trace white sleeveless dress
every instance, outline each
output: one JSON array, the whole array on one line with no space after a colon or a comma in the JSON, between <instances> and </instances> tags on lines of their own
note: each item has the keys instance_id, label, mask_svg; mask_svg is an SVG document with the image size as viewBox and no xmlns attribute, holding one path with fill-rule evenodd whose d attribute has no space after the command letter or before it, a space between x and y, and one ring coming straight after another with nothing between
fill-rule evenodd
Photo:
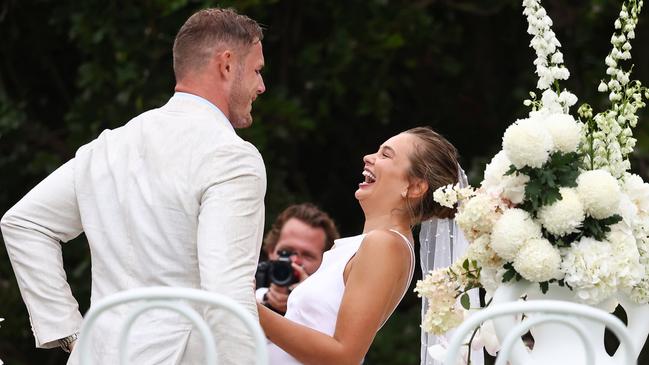
<instances>
[{"instance_id":1,"label":"white sleeveless dress","mask_svg":"<svg viewBox=\"0 0 649 365\"><path fill-rule=\"evenodd\" d=\"M334 334L337 317L345 287L343 273L346 265L359 248L366 234L337 239L333 248L324 253L322 264L317 271L292 291L288 299L285 318L331 336ZM268 349L269 355L269 365L298 365L302 364L275 344L269 343ZM405 295L413 276L414 268L414 252L412 244L405 236L395 230L391 230L403 238L411 253L408 284L404 289L401 298Z\"/></svg>"}]
</instances>

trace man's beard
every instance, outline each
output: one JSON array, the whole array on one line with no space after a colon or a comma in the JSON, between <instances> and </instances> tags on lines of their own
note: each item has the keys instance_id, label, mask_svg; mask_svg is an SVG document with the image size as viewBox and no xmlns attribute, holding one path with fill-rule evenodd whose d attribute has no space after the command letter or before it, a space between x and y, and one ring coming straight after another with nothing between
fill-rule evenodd
<instances>
[{"instance_id":1,"label":"man's beard","mask_svg":"<svg viewBox=\"0 0 649 365\"><path fill-rule=\"evenodd\" d=\"M247 111L251 98L247 94L242 82L243 80L242 73L242 65L236 73L234 82L233 83L233 87L228 100L228 106L230 114L230 122L234 128L244 128L249 127L252 123L252 115Z\"/></svg>"}]
</instances>

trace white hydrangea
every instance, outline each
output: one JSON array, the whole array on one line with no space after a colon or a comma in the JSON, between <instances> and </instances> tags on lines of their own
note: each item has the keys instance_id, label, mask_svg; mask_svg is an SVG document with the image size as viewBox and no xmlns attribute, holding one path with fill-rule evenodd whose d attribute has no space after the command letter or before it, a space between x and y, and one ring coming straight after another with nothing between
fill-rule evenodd
<instances>
[{"instance_id":1,"label":"white hydrangea","mask_svg":"<svg viewBox=\"0 0 649 365\"><path fill-rule=\"evenodd\" d=\"M553 139L554 147L554 151L559 151L565 153L575 152L579 145L581 138L581 127L570 114L552 114L543 120L543 124L549 132Z\"/></svg>"},{"instance_id":2,"label":"white hydrangea","mask_svg":"<svg viewBox=\"0 0 649 365\"><path fill-rule=\"evenodd\" d=\"M644 182L640 176L633 174L627 174L624 179L623 190L631 201L636 207L639 218L643 220L649 219L649 184Z\"/></svg>"},{"instance_id":3,"label":"white hydrangea","mask_svg":"<svg viewBox=\"0 0 649 365\"><path fill-rule=\"evenodd\" d=\"M563 279L563 273L561 270L561 256L559 250L553 246L547 239L540 238L529 240L522 246L513 263L514 269L524 278L533 282L541 282L553 279Z\"/></svg>"},{"instance_id":4,"label":"white hydrangea","mask_svg":"<svg viewBox=\"0 0 649 365\"><path fill-rule=\"evenodd\" d=\"M541 226L533 220L527 211L516 208L505 210L502 215L496 222L493 227L491 238L491 246L496 253L503 259L509 261L513 261L524 243L528 240L541 237Z\"/></svg>"},{"instance_id":5,"label":"white hydrangea","mask_svg":"<svg viewBox=\"0 0 649 365\"><path fill-rule=\"evenodd\" d=\"M434 201L445 207L452 208L458 203L474 195L474 190L471 186L464 187L460 187L459 183L455 184L449 184L445 186L440 187L434 191L433 196Z\"/></svg>"},{"instance_id":6,"label":"white hydrangea","mask_svg":"<svg viewBox=\"0 0 649 365\"><path fill-rule=\"evenodd\" d=\"M644 275L644 267L640 262L640 255L637 244L632 232L630 232L625 229L612 229L610 233L607 235L607 239L611 244L614 256L609 259L614 262L614 264L617 268L616 274L618 278L618 285L627 292L630 292L632 288L640 282Z\"/></svg>"},{"instance_id":7,"label":"white hydrangea","mask_svg":"<svg viewBox=\"0 0 649 365\"><path fill-rule=\"evenodd\" d=\"M498 207L499 209L499 201L491 195L482 193L478 193L470 199L464 202L460 207L455 219L458 224L469 240L473 241L479 236L486 233L487 234L491 233L493 225L499 216Z\"/></svg>"},{"instance_id":8,"label":"white hydrangea","mask_svg":"<svg viewBox=\"0 0 649 365\"><path fill-rule=\"evenodd\" d=\"M618 207L618 214L623 218L622 222L617 224L623 224L630 229L634 223L638 221L638 208L625 193L620 193L620 203Z\"/></svg>"},{"instance_id":9,"label":"white hydrangea","mask_svg":"<svg viewBox=\"0 0 649 365\"><path fill-rule=\"evenodd\" d=\"M486 166L483 180L481 186L486 192L495 196L500 196L514 204L519 204L524 200L525 194L525 187L530 177L524 174L516 173L509 175L505 175L512 164L505 152L501 151L493 157L490 163Z\"/></svg>"},{"instance_id":10,"label":"white hydrangea","mask_svg":"<svg viewBox=\"0 0 649 365\"><path fill-rule=\"evenodd\" d=\"M434 191L433 196L434 201L438 203L442 206L450 208L453 208L456 203L457 203L458 199L457 195L453 188L452 184L439 188Z\"/></svg>"},{"instance_id":11,"label":"white hydrangea","mask_svg":"<svg viewBox=\"0 0 649 365\"><path fill-rule=\"evenodd\" d=\"M550 233L556 236L562 236L571 233L577 232L585 217L584 208L579 198L575 189L571 188L561 188L560 192L562 199L557 201L550 205L542 207L538 213L538 218L543 227Z\"/></svg>"},{"instance_id":12,"label":"white hydrangea","mask_svg":"<svg viewBox=\"0 0 649 365\"><path fill-rule=\"evenodd\" d=\"M535 168L540 168L548 159L551 151L554 147L552 137L546 128L545 128L534 120L530 119L522 119L511 125L505 132L503 139L503 149L506 153L510 161L519 169L528 166Z\"/></svg>"},{"instance_id":13,"label":"white hydrangea","mask_svg":"<svg viewBox=\"0 0 649 365\"><path fill-rule=\"evenodd\" d=\"M469 259L477 261L478 265L483 268L488 267L492 267L496 268L502 266L503 262L491 247L491 238L489 234L483 234L474 240L469 246L466 254Z\"/></svg>"},{"instance_id":14,"label":"white hydrangea","mask_svg":"<svg viewBox=\"0 0 649 365\"><path fill-rule=\"evenodd\" d=\"M429 306L422 322L422 327L428 332L440 335L444 333L460 324L463 319L463 310L456 305L456 296L458 295L457 284L448 274L446 268L429 272L422 280L417 281L415 291L421 297L428 299Z\"/></svg>"},{"instance_id":15,"label":"white hydrangea","mask_svg":"<svg viewBox=\"0 0 649 365\"><path fill-rule=\"evenodd\" d=\"M594 218L599 219L603 219L617 213L620 200L620 188L617 181L608 171L602 170L592 170L581 173L577 179L577 192L582 203L583 203L585 212Z\"/></svg>"},{"instance_id":16,"label":"white hydrangea","mask_svg":"<svg viewBox=\"0 0 649 365\"><path fill-rule=\"evenodd\" d=\"M571 247L562 249L563 260L561 266L562 271L565 273L564 281L574 289L577 297L582 301L588 304L597 304L609 298L617 292L617 277L616 272L620 269L611 259L613 255L611 243L604 241L598 241L589 237L583 237L580 241L572 243Z\"/></svg>"},{"instance_id":17,"label":"white hydrangea","mask_svg":"<svg viewBox=\"0 0 649 365\"><path fill-rule=\"evenodd\" d=\"M480 273L480 282L485 290L486 292L486 297L488 298L492 296L498 287L502 286L502 280L503 276L506 271L503 267L482 267Z\"/></svg>"}]
</instances>

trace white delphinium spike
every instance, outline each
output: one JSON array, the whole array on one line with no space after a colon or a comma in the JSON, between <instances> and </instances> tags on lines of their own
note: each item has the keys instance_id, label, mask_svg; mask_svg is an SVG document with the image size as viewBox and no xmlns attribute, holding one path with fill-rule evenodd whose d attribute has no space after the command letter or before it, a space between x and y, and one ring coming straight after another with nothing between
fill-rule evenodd
<instances>
[{"instance_id":1,"label":"white delphinium spike","mask_svg":"<svg viewBox=\"0 0 649 365\"><path fill-rule=\"evenodd\" d=\"M609 93L608 97L612 104L610 109L596 115L591 126L597 129L588 131L590 146L590 150L584 150L588 155L589 167L593 169L604 169L620 179L630 166L627 156L632 152L636 142L631 130L637 123L637 111L644 106L643 93L649 93L638 81L631 81L631 67L625 69L623 63L631 58L631 52L632 47L630 40L635 38L634 31L643 2L635 0L627 0L614 23L616 31L611 37L612 48L605 60L607 67L606 74L610 77L608 81L602 81L597 88L599 92ZM583 147L588 148L588 144Z\"/></svg>"}]
</instances>

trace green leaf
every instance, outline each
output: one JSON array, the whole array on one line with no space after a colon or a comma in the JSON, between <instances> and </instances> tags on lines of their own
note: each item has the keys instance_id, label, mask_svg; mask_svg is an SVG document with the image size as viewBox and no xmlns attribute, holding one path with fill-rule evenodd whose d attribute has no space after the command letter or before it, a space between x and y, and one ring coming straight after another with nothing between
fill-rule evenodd
<instances>
[{"instance_id":1,"label":"green leaf","mask_svg":"<svg viewBox=\"0 0 649 365\"><path fill-rule=\"evenodd\" d=\"M607 232L611 230L610 226L619 222L623 219L621 216L616 214L610 217L604 219L598 220L592 217L586 217L583 223L582 228L582 236L591 237L597 240L603 240Z\"/></svg>"},{"instance_id":2,"label":"green leaf","mask_svg":"<svg viewBox=\"0 0 649 365\"><path fill-rule=\"evenodd\" d=\"M549 288L549 284L546 280L545 282L539 282L540 288L543 294L546 294Z\"/></svg>"},{"instance_id":3,"label":"green leaf","mask_svg":"<svg viewBox=\"0 0 649 365\"><path fill-rule=\"evenodd\" d=\"M462 265L462 266L467 272L469 269L469 260L467 259L465 259Z\"/></svg>"},{"instance_id":4,"label":"green leaf","mask_svg":"<svg viewBox=\"0 0 649 365\"><path fill-rule=\"evenodd\" d=\"M471 309L470 308L470 299L468 294L466 293L465 293L461 296L460 301L460 302L463 308L467 310Z\"/></svg>"},{"instance_id":5,"label":"green leaf","mask_svg":"<svg viewBox=\"0 0 649 365\"><path fill-rule=\"evenodd\" d=\"M511 281L514 277L515 276L515 272L511 271L506 271L503 275L502 282L505 283Z\"/></svg>"},{"instance_id":6,"label":"green leaf","mask_svg":"<svg viewBox=\"0 0 649 365\"><path fill-rule=\"evenodd\" d=\"M505 174L505 176L514 174L515 173L518 171L516 167L512 164L513 165L510 165L509 169Z\"/></svg>"}]
</instances>

